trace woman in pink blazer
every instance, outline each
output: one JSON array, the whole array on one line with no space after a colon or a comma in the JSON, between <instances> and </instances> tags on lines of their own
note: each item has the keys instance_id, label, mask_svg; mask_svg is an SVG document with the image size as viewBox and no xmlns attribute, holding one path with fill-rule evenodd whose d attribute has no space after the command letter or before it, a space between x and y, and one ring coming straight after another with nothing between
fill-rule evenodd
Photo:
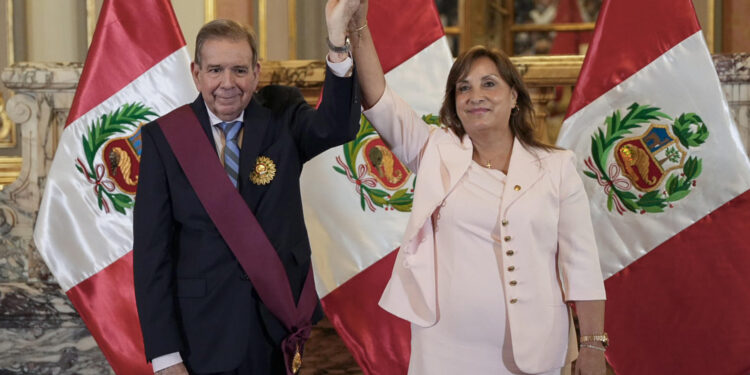
<instances>
[{"instance_id":1,"label":"woman in pink blazer","mask_svg":"<svg viewBox=\"0 0 750 375\"><path fill-rule=\"evenodd\" d=\"M458 57L450 72L440 116L444 128L429 126L385 84L385 80L365 21L367 2L363 2L350 26L354 58L358 69L366 115L395 155L418 175L411 214L392 274L379 303L388 312L411 322L412 338L409 374L558 374L576 355L575 341L569 346L570 319L566 302L575 302L582 336L575 373L604 375L607 338L603 328L605 294L586 195L575 167L575 154L544 145L533 138L532 104L528 93L515 68L503 53L476 46Z\"/></svg>"}]
</instances>

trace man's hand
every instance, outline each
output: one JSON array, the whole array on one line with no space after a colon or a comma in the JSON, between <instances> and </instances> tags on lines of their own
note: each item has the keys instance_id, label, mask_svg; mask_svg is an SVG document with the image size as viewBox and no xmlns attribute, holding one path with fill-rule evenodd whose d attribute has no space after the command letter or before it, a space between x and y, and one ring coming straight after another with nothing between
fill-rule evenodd
<instances>
[{"instance_id":1,"label":"man's hand","mask_svg":"<svg viewBox=\"0 0 750 375\"><path fill-rule=\"evenodd\" d=\"M155 375L189 375L189 374L186 368L183 363L179 363L161 370L155 373Z\"/></svg>"},{"instance_id":2,"label":"man's hand","mask_svg":"<svg viewBox=\"0 0 750 375\"><path fill-rule=\"evenodd\" d=\"M360 0L328 0L325 8L326 20L329 40L336 46L343 46L345 42L347 26L355 13L358 9L360 4Z\"/></svg>"}]
</instances>

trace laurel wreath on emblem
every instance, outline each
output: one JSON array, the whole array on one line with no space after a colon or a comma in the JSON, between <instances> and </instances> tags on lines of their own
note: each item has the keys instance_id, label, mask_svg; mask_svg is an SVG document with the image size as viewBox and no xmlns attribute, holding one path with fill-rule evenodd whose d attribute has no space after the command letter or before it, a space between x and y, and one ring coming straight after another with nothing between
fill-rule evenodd
<instances>
[{"instance_id":1,"label":"laurel wreath on emblem","mask_svg":"<svg viewBox=\"0 0 750 375\"><path fill-rule=\"evenodd\" d=\"M134 207L134 200L130 195L117 192L114 183L105 177L105 166L101 163L95 163L95 159L101 147L113 136L135 130L140 123L148 121L149 117L154 117L158 115L143 104L137 103L126 103L112 113L102 115L99 119L92 122L86 135L82 137L82 144L86 160L86 165L80 158L76 158L76 168L93 187L94 193L97 197L98 207L108 213L110 212L109 204L116 211L122 214L126 214L126 209Z\"/></svg>"},{"instance_id":2,"label":"laurel wreath on emblem","mask_svg":"<svg viewBox=\"0 0 750 375\"><path fill-rule=\"evenodd\" d=\"M660 111L660 108L633 103L623 118L619 109L606 118L606 134L600 127L592 137L591 156L583 162L589 170L583 171L585 175L597 181L607 195L607 207L610 212L615 208L621 216L626 211L645 213L654 213L663 212L666 207L673 207L673 203L686 197L696 185L696 178L702 173L702 159L690 156L682 164L681 172L671 173L664 184L664 191L657 187L643 194L637 195L630 191L631 181L619 176L620 168L616 163L605 165L615 143L621 140L633 130L650 121L657 120L672 120L671 129L682 147L686 149L699 146L705 142L709 135L709 131L701 118L696 113L683 113L675 120ZM665 148L663 162L670 161L676 163L680 158L680 151L675 147ZM625 147L621 151L629 151Z\"/></svg>"},{"instance_id":3,"label":"laurel wreath on emblem","mask_svg":"<svg viewBox=\"0 0 750 375\"><path fill-rule=\"evenodd\" d=\"M355 184L355 189L360 198L360 205L363 212L367 209L373 212L379 207L387 210L395 210L401 212L411 212L415 179L410 187L400 188L391 194L387 191L379 188L376 180L367 176L370 167L366 164L357 164L357 156L370 138L378 136L375 129L365 116L361 116L361 124L360 129L353 141L343 145L344 160L339 156L335 157L339 166L332 166L335 171L347 177L349 181ZM427 124L440 126L438 116L430 114L421 117Z\"/></svg>"}]
</instances>

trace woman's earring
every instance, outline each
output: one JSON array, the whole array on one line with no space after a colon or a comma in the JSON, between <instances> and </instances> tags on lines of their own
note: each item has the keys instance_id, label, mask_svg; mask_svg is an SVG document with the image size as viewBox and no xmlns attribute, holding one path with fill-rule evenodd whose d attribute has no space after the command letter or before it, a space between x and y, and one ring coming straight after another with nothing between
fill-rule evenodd
<instances>
[{"instance_id":1,"label":"woman's earring","mask_svg":"<svg viewBox=\"0 0 750 375\"><path fill-rule=\"evenodd\" d=\"M518 106L519 105L515 105L511 110L511 115L513 115L517 114L520 110Z\"/></svg>"}]
</instances>

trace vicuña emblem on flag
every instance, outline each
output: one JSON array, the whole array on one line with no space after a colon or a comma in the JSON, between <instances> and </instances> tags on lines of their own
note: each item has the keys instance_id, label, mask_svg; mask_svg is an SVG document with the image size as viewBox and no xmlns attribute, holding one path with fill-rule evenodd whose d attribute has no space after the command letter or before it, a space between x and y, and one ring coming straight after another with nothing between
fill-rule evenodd
<instances>
[{"instance_id":1,"label":"vicu\u00f1a emblem on flag","mask_svg":"<svg viewBox=\"0 0 750 375\"><path fill-rule=\"evenodd\" d=\"M158 116L151 109L140 103L126 103L113 112L103 115L91 124L89 130L82 138L82 142L86 163L79 158L76 159L76 168L93 187L93 191L97 198L99 208L110 214L110 203L114 210L124 215L126 210L133 208L138 176L141 145L140 138L140 128L148 119ZM124 137L112 138L123 133Z\"/></svg>"},{"instance_id":2,"label":"vicu\u00f1a emblem on flag","mask_svg":"<svg viewBox=\"0 0 750 375\"><path fill-rule=\"evenodd\" d=\"M583 171L585 175L598 181L607 197L607 207L609 211L616 210L621 216L627 211L645 213L654 213L663 212L666 207L673 208L673 203L686 197L696 185L696 180L702 170L702 159L690 156L687 151L690 147L697 147L704 143L710 134L702 119L696 113L683 113L675 120L655 107L633 103L624 117L618 109L605 119L606 134L600 127L592 137L591 155L584 162L588 170ZM653 122L672 122L671 126ZM633 137L625 137L639 130Z\"/></svg>"}]
</instances>

